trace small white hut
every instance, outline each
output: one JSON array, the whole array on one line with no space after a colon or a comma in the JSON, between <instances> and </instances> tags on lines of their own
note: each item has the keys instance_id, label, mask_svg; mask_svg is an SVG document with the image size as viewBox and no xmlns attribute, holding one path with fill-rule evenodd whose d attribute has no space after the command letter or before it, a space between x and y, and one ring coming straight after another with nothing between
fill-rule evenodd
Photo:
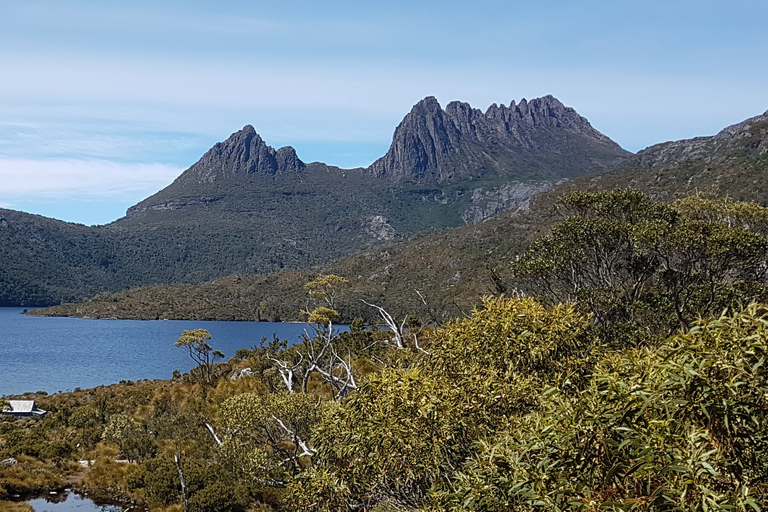
<instances>
[{"instance_id":1,"label":"small white hut","mask_svg":"<svg viewBox=\"0 0 768 512\"><path fill-rule=\"evenodd\" d=\"M12 415L16 417L42 417L46 415L47 411L37 408L34 400L8 400L8 405L3 406L2 413Z\"/></svg>"}]
</instances>

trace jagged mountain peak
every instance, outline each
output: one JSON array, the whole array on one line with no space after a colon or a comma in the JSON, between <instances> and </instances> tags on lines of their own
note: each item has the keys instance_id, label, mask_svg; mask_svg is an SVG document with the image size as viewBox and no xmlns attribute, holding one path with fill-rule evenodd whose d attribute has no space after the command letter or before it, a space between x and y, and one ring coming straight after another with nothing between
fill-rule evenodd
<instances>
[{"instance_id":1,"label":"jagged mountain peak","mask_svg":"<svg viewBox=\"0 0 768 512\"><path fill-rule=\"evenodd\" d=\"M396 129L389 151L368 169L375 175L399 181L430 182L440 183L462 179L485 173L511 175L516 169L541 167L542 177L568 177L601 170L615 165L629 154L604 135L593 128L586 119L551 95L531 100L512 101L509 106L493 104L484 112L465 102L452 101L443 109L435 97L429 96L416 103ZM561 169L562 165L552 162L552 155L566 155L569 151L579 157L569 164L573 169ZM585 160L586 153L594 155Z\"/></svg>"},{"instance_id":2,"label":"jagged mountain peak","mask_svg":"<svg viewBox=\"0 0 768 512\"><path fill-rule=\"evenodd\" d=\"M212 183L217 181L236 179L254 175L273 175L291 172L300 172L304 170L305 165L297 156L294 148L287 146L278 149L268 146L252 126L248 124L225 140L216 144L196 163L187 170L180 178L202 182Z\"/></svg>"}]
</instances>

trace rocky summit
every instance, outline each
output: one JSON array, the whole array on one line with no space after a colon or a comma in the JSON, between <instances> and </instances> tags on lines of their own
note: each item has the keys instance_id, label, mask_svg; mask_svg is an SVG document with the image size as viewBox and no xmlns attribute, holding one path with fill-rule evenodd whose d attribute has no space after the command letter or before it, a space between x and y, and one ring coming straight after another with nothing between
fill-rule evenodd
<instances>
[{"instance_id":1,"label":"rocky summit","mask_svg":"<svg viewBox=\"0 0 768 512\"><path fill-rule=\"evenodd\" d=\"M509 106L492 104L485 112L471 107L468 103L453 101L443 110L434 97L428 97L417 103L396 129L389 152L368 168L374 175L402 181L445 183L490 174L518 177L526 175L540 179L570 177L614 167L630 154L610 139L592 127L586 119L551 95L529 101L522 99L518 105L513 100Z\"/></svg>"},{"instance_id":2,"label":"rocky summit","mask_svg":"<svg viewBox=\"0 0 768 512\"><path fill-rule=\"evenodd\" d=\"M250 175L261 175L272 176L285 173L299 173L304 170L305 166L292 147L288 146L276 150L267 145L251 125L246 125L243 129L231 135L226 141L215 144L202 158L182 175L183 179L193 180L211 183L217 180Z\"/></svg>"}]
</instances>

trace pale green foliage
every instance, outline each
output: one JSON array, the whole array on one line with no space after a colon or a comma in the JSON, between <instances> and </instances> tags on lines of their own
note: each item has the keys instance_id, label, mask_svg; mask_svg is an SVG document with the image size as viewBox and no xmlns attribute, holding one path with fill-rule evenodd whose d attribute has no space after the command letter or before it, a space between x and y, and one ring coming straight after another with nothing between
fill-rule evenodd
<instances>
[{"instance_id":1,"label":"pale green foliage","mask_svg":"<svg viewBox=\"0 0 768 512\"><path fill-rule=\"evenodd\" d=\"M306 487L327 497L317 496L321 507L333 508L320 500L338 496L328 489L344 489L366 506L386 501L402 506L415 507L424 504L431 489L447 484L462 460L474 451L473 442L506 429L520 414L538 408L538 398L530 392L544 385L551 386L579 376L592 342L587 333L589 319L565 304L548 310L531 298L488 298L472 318L457 321L435 332L430 342L430 353L413 368L387 370L369 376L366 384L343 402L338 410L326 416L315 436L319 451L317 459L323 471L314 473L322 482L313 481L310 474Z\"/></svg>"},{"instance_id":2,"label":"pale green foliage","mask_svg":"<svg viewBox=\"0 0 768 512\"><path fill-rule=\"evenodd\" d=\"M337 297L341 291L349 286L349 280L343 277L331 274L321 276L316 279L305 284L304 288L312 299L323 302L329 309L335 309L335 303Z\"/></svg>"},{"instance_id":3,"label":"pale green foliage","mask_svg":"<svg viewBox=\"0 0 768 512\"><path fill-rule=\"evenodd\" d=\"M308 510L314 512L332 512L349 510L349 505L356 500L345 481L333 472L321 467L312 466L294 478L287 487L286 499L291 510Z\"/></svg>"},{"instance_id":4,"label":"pale green foliage","mask_svg":"<svg viewBox=\"0 0 768 512\"><path fill-rule=\"evenodd\" d=\"M341 316L336 309L336 300L341 291L349 286L349 280L343 277L332 274L328 274L319 277L305 284L304 288L308 293L309 299L306 308L301 312L303 317L307 318L307 323L325 326L335 321Z\"/></svg>"},{"instance_id":5,"label":"pale green foliage","mask_svg":"<svg viewBox=\"0 0 768 512\"><path fill-rule=\"evenodd\" d=\"M642 192L624 189L590 193L576 192L563 197L558 206L568 217L552 229L552 234L536 241L512 266L513 273L525 283L525 288L553 301L577 300L581 306L595 315L596 322L615 334L619 326L633 328L636 333L651 332L665 336L680 328L685 329L701 315L714 314L740 300L746 301L766 296L765 277L768 242L765 238L768 210L757 205L711 200L696 196L668 204L654 203Z\"/></svg>"},{"instance_id":6,"label":"pale green foliage","mask_svg":"<svg viewBox=\"0 0 768 512\"><path fill-rule=\"evenodd\" d=\"M102 439L107 442L116 444L120 449L121 456L130 460L135 461L142 460L153 457L157 453L157 448L154 442L153 437L147 430L146 425L122 414L116 414L111 417L107 423L102 434Z\"/></svg>"},{"instance_id":7,"label":"pale green foliage","mask_svg":"<svg viewBox=\"0 0 768 512\"><path fill-rule=\"evenodd\" d=\"M79 428L84 428L93 427L99 425L101 421L101 414L94 406L81 406L74 409L73 410L68 421L70 425Z\"/></svg>"},{"instance_id":8,"label":"pale green foliage","mask_svg":"<svg viewBox=\"0 0 768 512\"><path fill-rule=\"evenodd\" d=\"M332 322L336 321L340 316L339 312L324 306L313 309L308 315L307 322L311 324L327 325Z\"/></svg>"},{"instance_id":9,"label":"pale green foliage","mask_svg":"<svg viewBox=\"0 0 768 512\"><path fill-rule=\"evenodd\" d=\"M657 349L646 348L610 355L599 365L590 385L577 396L551 393L547 408L527 416L517 427L494 442L481 441L479 453L469 460L449 491L442 495L442 509L465 510L644 510L653 511L762 510L767 505L768 477L768 319L764 308L753 304L744 311L694 326L688 334L671 339L668 346Z\"/></svg>"},{"instance_id":10,"label":"pale green foliage","mask_svg":"<svg viewBox=\"0 0 768 512\"><path fill-rule=\"evenodd\" d=\"M226 400L219 411L219 416L222 427L222 451L240 470L250 481L262 485L280 485L291 474L299 470L302 465L302 458L307 457L300 443L308 443L312 429L319 419L322 407L315 396L299 393L278 393L263 395L247 393L235 396Z\"/></svg>"},{"instance_id":11,"label":"pale green foliage","mask_svg":"<svg viewBox=\"0 0 768 512\"><path fill-rule=\"evenodd\" d=\"M117 444L121 443L127 436L133 427L132 421L127 415L117 414L110 418L103 432L102 437L103 441L111 442Z\"/></svg>"},{"instance_id":12,"label":"pale green foliage","mask_svg":"<svg viewBox=\"0 0 768 512\"><path fill-rule=\"evenodd\" d=\"M181 347L187 350L189 355L198 366L201 382L204 384L212 382L212 365L214 360L223 358L224 354L220 351L214 350L208 342L211 338L210 333L204 329L197 329L193 330L185 330L180 337L174 344L175 347Z\"/></svg>"}]
</instances>

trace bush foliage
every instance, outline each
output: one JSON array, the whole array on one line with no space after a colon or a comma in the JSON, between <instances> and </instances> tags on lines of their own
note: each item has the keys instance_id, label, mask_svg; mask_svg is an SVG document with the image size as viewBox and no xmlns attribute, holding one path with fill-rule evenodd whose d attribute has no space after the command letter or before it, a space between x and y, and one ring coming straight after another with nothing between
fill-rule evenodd
<instances>
[{"instance_id":1,"label":"bush foliage","mask_svg":"<svg viewBox=\"0 0 768 512\"><path fill-rule=\"evenodd\" d=\"M338 335L332 327L347 280L325 275L307 285L305 302L312 333L292 347L279 338L240 352L227 363L207 363L207 379L187 374L170 381L127 383L38 399L50 413L43 421L0 420L0 458L17 457L21 464L0 471L0 499L20 489L40 489L60 485L76 459L94 460L84 485L142 500L156 509L180 506L186 492L190 512L264 510L351 511L355 510L610 511L759 511L768 508L768 306L764 305L768 246L768 213L758 205L713 200L697 196L662 205L632 190L566 196L559 205L566 218L512 264L528 295L486 297L471 315L440 325L425 318L382 316L384 327L355 322L349 332Z\"/></svg>"}]
</instances>

